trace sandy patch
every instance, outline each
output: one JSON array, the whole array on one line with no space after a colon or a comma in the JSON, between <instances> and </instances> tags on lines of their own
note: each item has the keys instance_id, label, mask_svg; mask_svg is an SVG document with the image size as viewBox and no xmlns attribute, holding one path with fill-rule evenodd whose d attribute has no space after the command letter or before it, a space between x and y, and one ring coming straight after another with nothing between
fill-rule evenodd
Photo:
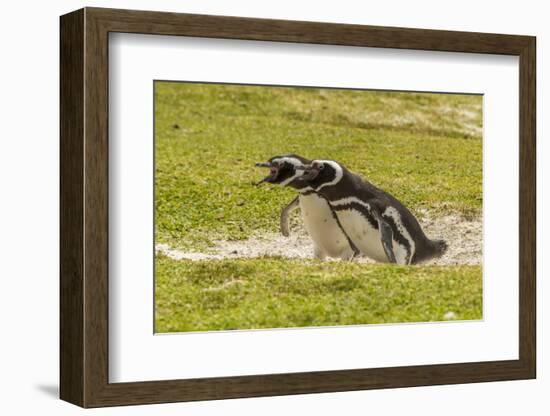
<instances>
[{"instance_id":1,"label":"sandy patch","mask_svg":"<svg viewBox=\"0 0 550 416\"><path fill-rule=\"evenodd\" d=\"M271 233L255 236L246 240L236 241L216 241L214 246L208 253L192 252L174 249L164 244L156 244L156 251L176 260L215 260L235 258L251 258L267 256L276 256L307 259L313 258L313 246L310 239L300 224L293 221L290 237L285 237L278 233ZM450 215L434 217L425 212L420 212L419 220L426 234L433 239L440 238L446 240L449 246L447 251L443 257L429 261L423 264L444 265L476 265L482 263L482 224L481 219L467 220L458 215ZM364 257L353 260L367 263L373 261Z\"/></svg>"}]
</instances>

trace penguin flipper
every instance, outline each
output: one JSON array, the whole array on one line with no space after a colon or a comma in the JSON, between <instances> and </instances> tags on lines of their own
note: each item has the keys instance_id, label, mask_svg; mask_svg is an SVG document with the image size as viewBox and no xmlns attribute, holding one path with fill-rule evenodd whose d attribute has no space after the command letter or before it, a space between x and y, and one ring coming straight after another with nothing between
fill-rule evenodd
<instances>
[{"instance_id":1,"label":"penguin flipper","mask_svg":"<svg viewBox=\"0 0 550 416\"><path fill-rule=\"evenodd\" d=\"M388 222L383 219L382 216L377 213L375 216L377 220L380 233L381 240L383 248L390 263L397 263L393 249L393 232L391 227Z\"/></svg>"},{"instance_id":2,"label":"penguin flipper","mask_svg":"<svg viewBox=\"0 0 550 416\"><path fill-rule=\"evenodd\" d=\"M280 220L280 229L283 236L288 237L290 234L290 230L289 221L290 215L293 211L299 207L299 197L297 196L285 207L283 209L281 213Z\"/></svg>"}]
</instances>

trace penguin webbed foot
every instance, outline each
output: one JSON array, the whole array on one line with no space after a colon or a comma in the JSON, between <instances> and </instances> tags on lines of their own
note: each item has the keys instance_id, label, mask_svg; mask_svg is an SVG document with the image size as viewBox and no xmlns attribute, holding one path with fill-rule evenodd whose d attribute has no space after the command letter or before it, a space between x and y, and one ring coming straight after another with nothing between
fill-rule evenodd
<instances>
[{"instance_id":1,"label":"penguin webbed foot","mask_svg":"<svg viewBox=\"0 0 550 416\"><path fill-rule=\"evenodd\" d=\"M361 253L358 251L354 250L350 256L351 257L347 258L347 261L351 262L360 257L361 257Z\"/></svg>"}]
</instances>

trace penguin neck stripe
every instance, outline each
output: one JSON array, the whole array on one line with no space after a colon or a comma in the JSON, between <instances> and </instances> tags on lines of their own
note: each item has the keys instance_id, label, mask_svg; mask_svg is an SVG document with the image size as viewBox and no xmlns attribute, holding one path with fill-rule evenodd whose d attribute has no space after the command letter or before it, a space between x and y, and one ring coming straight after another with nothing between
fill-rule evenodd
<instances>
[{"instance_id":1,"label":"penguin neck stripe","mask_svg":"<svg viewBox=\"0 0 550 416\"><path fill-rule=\"evenodd\" d=\"M287 185L299 176L301 176L301 173L297 171L296 171L294 175L286 179L280 183L281 186L285 186Z\"/></svg>"},{"instance_id":2,"label":"penguin neck stripe","mask_svg":"<svg viewBox=\"0 0 550 416\"><path fill-rule=\"evenodd\" d=\"M335 177L332 181L321 184L315 189L317 191L325 187L336 185L338 183L339 183L343 176L343 170L341 166L336 162L327 160L321 160L317 162L320 162L326 164L330 166L334 169L335 173Z\"/></svg>"},{"instance_id":3,"label":"penguin neck stripe","mask_svg":"<svg viewBox=\"0 0 550 416\"><path fill-rule=\"evenodd\" d=\"M302 164L298 159L291 157L282 157L274 159L273 158L272 162L287 162L291 164L296 167L301 166Z\"/></svg>"},{"instance_id":4,"label":"penguin neck stripe","mask_svg":"<svg viewBox=\"0 0 550 416\"><path fill-rule=\"evenodd\" d=\"M348 205L352 203L356 203L361 205L365 207L369 210L371 208L369 203L367 203L360 199L356 197L352 196L353 197L348 197L338 200L334 201L330 201L330 206L335 206Z\"/></svg>"}]
</instances>

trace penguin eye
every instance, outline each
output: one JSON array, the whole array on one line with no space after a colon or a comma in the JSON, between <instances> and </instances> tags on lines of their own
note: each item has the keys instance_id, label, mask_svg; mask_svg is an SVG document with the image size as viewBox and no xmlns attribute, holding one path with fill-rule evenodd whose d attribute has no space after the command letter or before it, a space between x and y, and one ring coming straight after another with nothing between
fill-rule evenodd
<instances>
[{"instance_id":1,"label":"penguin eye","mask_svg":"<svg viewBox=\"0 0 550 416\"><path fill-rule=\"evenodd\" d=\"M318 165L317 165L319 169L319 170L323 170L325 166L324 165L323 163L318 163Z\"/></svg>"}]
</instances>

